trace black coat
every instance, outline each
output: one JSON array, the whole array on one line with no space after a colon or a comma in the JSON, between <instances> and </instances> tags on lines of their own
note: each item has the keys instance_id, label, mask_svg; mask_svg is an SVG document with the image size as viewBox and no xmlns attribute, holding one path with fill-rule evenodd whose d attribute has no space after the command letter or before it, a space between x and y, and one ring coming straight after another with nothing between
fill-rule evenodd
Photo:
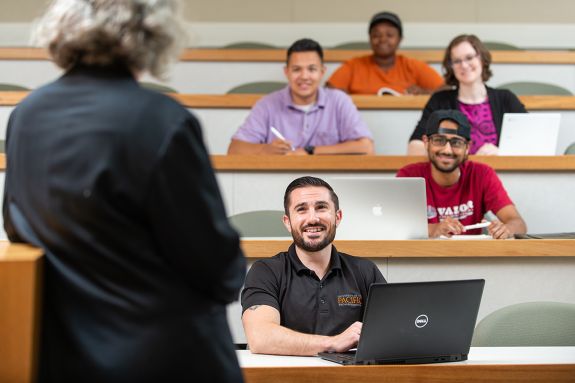
<instances>
[{"instance_id":1,"label":"black coat","mask_svg":"<svg viewBox=\"0 0 575 383\"><path fill-rule=\"evenodd\" d=\"M237 298L245 273L245 260L239 248L239 236L228 223L222 201L197 120L172 98L141 88L127 70L119 68L96 68L83 67L73 69L56 81L31 93L11 114L7 134L7 165L4 208L5 228L11 241L32 243L43 248L45 253L40 361L40 380L52 382L237 382L242 380L226 318L225 305Z\"/></svg>"},{"instance_id":2,"label":"black coat","mask_svg":"<svg viewBox=\"0 0 575 383\"><path fill-rule=\"evenodd\" d=\"M498 143L500 135L504 113L526 113L526 109L514 93L505 89L497 89L486 87L494 124L496 129ZM453 109L458 110L457 98L458 96L458 89L440 91L435 93L431 96L423 110L422 115L415 129L409 140L421 140L425 132L425 126L430 115L437 110Z\"/></svg>"}]
</instances>

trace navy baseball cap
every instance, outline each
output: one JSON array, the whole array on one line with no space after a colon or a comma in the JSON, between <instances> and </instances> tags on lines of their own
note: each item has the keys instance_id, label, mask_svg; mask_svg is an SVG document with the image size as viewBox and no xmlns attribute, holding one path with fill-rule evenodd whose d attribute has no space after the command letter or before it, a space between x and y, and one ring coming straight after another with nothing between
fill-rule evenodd
<instances>
[{"instance_id":1,"label":"navy baseball cap","mask_svg":"<svg viewBox=\"0 0 575 383\"><path fill-rule=\"evenodd\" d=\"M426 123L426 135L430 136L434 134L455 134L470 140L470 134L471 126L466 116L458 110L437 110L432 113ZM457 124L457 130L451 129L440 128L440 123L445 120L450 120Z\"/></svg>"},{"instance_id":2,"label":"navy baseball cap","mask_svg":"<svg viewBox=\"0 0 575 383\"><path fill-rule=\"evenodd\" d=\"M404 36L403 35L402 24L400 19L395 13L384 11L386 12L381 12L374 15L371 20L369 26L368 32L371 32L372 28L379 23L386 22L391 24L397 28L399 32L400 37Z\"/></svg>"}]
</instances>

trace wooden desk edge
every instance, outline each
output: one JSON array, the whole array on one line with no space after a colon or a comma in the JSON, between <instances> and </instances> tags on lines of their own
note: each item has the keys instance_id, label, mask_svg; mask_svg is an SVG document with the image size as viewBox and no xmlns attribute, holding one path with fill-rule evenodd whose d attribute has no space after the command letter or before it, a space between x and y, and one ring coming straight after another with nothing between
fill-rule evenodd
<instances>
[{"instance_id":1,"label":"wooden desk edge","mask_svg":"<svg viewBox=\"0 0 575 383\"><path fill-rule=\"evenodd\" d=\"M214 48L185 48L180 57L180 61L245 62L285 62L286 48L266 49L236 49ZM567 50L491 50L493 63L510 64L575 64L575 52ZM49 54L42 48L30 47L0 47L0 60L50 60ZM440 63L443 59L444 49L402 49L397 53L419 60L432 63ZM328 48L324 50L325 62L342 62L351 58L371 54L371 50L343 50Z\"/></svg>"},{"instance_id":2,"label":"wooden desk edge","mask_svg":"<svg viewBox=\"0 0 575 383\"><path fill-rule=\"evenodd\" d=\"M559 239L542 239L540 240L397 240L355 240L337 240L333 243L339 251L359 257L374 258L499 258L504 257L508 258L523 257L575 257L575 240ZM280 252L286 251L292 242L291 239L279 240L242 239L241 244L244 253L247 258L268 258Z\"/></svg>"},{"instance_id":3,"label":"wooden desk edge","mask_svg":"<svg viewBox=\"0 0 575 383\"><path fill-rule=\"evenodd\" d=\"M397 382L398 383L422 381L449 382L500 382L545 383L552 382L556 383L573 382L575 374L575 364L486 364L482 365L466 364L450 364L446 365L395 365L373 366L319 367L250 367L242 368L246 383L274 382L279 383L321 382L338 383L344 383L358 381L365 383Z\"/></svg>"}]
</instances>

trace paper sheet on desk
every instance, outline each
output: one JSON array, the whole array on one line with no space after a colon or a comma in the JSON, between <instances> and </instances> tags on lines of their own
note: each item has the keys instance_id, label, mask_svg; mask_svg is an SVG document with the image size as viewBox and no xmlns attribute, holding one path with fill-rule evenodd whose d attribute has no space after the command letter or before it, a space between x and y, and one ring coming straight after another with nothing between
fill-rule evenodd
<instances>
[{"instance_id":1,"label":"paper sheet on desk","mask_svg":"<svg viewBox=\"0 0 575 383\"><path fill-rule=\"evenodd\" d=\"M450 237L442 236L439 237L439 239L454 240L491 240L493 239L491 235L485 234L480 234L478 235L454 235Z\"/></svg>"}]
</instances>

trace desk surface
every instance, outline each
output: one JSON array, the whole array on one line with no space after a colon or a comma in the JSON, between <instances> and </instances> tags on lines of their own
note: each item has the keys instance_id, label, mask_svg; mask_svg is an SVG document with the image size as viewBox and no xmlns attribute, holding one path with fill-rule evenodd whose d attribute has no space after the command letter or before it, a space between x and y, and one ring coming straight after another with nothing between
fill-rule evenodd
<instances>
[{"instance_id":1,"label":"desk surface","mask_svg":"<svg viewBox=\"0 0 575 383\"><path fill-rule=\"evenodd\" d=\"M575 257L575 240L561 239L543 239L539 240L378 240L337 240L333 242L339 251L360 257L377 258L444 258L448 257L459 258L484 257ZM240 242L247 258L266 258L286 250L292 242L290 239L244 239Z\"/></svg>"},{"instance_id":2,"label":"desk surface","mask_svg":"<svg viewBox=\"0 0 575 383\"><path fill-rule=\"evenodd\" d=\"M224 109L249 109L264 95L260 94L172 94L173 97L186 107L191 108ZM359 110L422 110L429 99L428 95L393 97L383 97L371 95L351 95L352 100ZM524 95L518 97L529 111L546 110L560 110L568 111L575 110L575 96ZM0 95L0 106L15 106L28 95L28 91L2 91Z\"/></svg>"},{"instance_id":3,"label":"desk surface","mask_svg":"<svg viewBox=\"0 0 575 383\"><path fill-rule=\"evenodd\" d=\"M417 162L424 161L425 157L409 156L363 156L359 155L345 156L328 155L314 156L271 156L227 155L212 155L212 164L217 171L268 171L275 172L290 171L365 172L395 172L404 166ZM470 156L470 160L487 164L497 171L533 171L575 171L575 155L563 155L561 156Z\"/></svg>"},{"instance_id":4,"label":"desk surface","mask_svg":"<svg viewBox=\"0 0 575 383\"><path fill-rule=\"evenodd\" d=\"M236 352L247 383L264 382L328 382L332 383L361 381L362 383L379 382L509 382L575 382L575 347L502 347L500 348L471 348L468 360L463 362L420 365L347 366L343 367L316 357L294 357L263 355L256 355L244 350Z\"/></svg>"},{"instance_id":5,"label":"desk surface","mask_svg":"<svg viewBox=\"0 0 575 383\"><path fill-rule=\"evenodd\" d=\"M248 62L285 62L285 49L253 49L189 48L184 50L180 58L181 61ZM492 50L491 54L493 63L554 64L575 64L575 52L563 50L516 50L506 51ZM49 56L44 49L29 47L0 47L0 60L49 60ZM422 61L440 63L443 59L445 49L403 49L399 53ZM371 54L371 50L344 50L324 49L324 58L326 62L341 62L357 56Z\"/></svg>"}]
</instances>

